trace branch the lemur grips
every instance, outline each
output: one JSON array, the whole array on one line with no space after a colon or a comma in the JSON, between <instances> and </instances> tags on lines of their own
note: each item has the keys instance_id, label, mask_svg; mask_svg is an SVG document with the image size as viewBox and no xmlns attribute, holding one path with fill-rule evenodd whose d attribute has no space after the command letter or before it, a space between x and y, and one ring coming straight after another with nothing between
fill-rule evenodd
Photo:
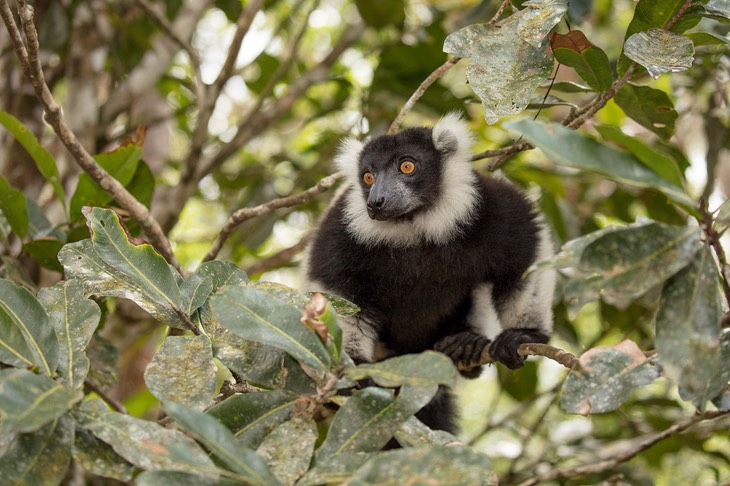
<instances>
[{"instance_id":1,"label":"branch the lemur grips","mask_svg":"<svg viewBox=\"0 0 730 486\"><path fill-rule=\"evenodd\" d=\"M339 193L315 230L306 263L308 287L345 297L362 309L343 324L345 350L359 362L377 361L388 357L434 349L449 355L465 377L478 377L486 353L513 369L522 366L524 359L519 350L522 344L547 342L552 326L552 299L556 275L552 269L541 269L523 276L535 262L552 257L554 244L532 201L523 192L502 177L478 175L471 166L471 134L467 124L456 114L447 114L432 127L409 128L392 135L383 135L364 143L353 140L344 141L334 163L345 175L347 184ZM452 398L446 390L416 415L434 429L454 431ZM377 352L387 348L387 355Z\"/></svg>"}]
</instances>

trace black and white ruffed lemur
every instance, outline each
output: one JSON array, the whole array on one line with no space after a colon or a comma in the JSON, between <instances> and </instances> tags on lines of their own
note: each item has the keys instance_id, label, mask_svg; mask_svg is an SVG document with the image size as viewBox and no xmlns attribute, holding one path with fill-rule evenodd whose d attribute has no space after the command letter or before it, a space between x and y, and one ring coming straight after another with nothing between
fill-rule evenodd
<instances>
[{"instance_id":1,"label":"black and white ruffed lemur","mask_svg":"<svg viewBox=\"0 0 730 486\"><path fill-rule=\"evenodd\" d=\"M534 262L552 257L553 247L549 233L529 197L502 177L480 175L471 168L470 130L457 114L448 114L432 128L408 128L396 134L379 136L364 144L351 138L344 141L334 162L346 175L348 185L340 191L321 221L309 249L305 265L308 288L336 294L360 306L360 313L343 323L345 349L356 363L378 361L388 357L434 349L447 354L455 363L475 361L487 345L492 356L511 369L522 367L524 360L516 351L522 342L547 342L552 328L552 300L556 274L547 268L524 275ZM416 416L432 428L455 432L453 397L444 388ZM464 375L479 376L480 368Z\"/></svg>"}]
</instances>

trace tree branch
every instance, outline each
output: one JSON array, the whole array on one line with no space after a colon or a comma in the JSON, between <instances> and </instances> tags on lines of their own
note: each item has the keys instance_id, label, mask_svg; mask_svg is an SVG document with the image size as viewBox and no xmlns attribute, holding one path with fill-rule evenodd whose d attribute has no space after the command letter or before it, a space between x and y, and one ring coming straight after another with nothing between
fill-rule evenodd
<instances>
[{"instance_id":1,"label":"tree branch","mask_svg":"<svg viewBox=\"0 0 730 486\"><path fill-rule=\"evenodd\" d=\"M223 146L219 152L210 160L199 165L194 178L196 182L219 166L244 145L253 138L269 128L271 124L285 113L304 93L311 86L327 78L331 68L349 46L359 39L365 28L364 24L357 24L350 27L342 36L326 57L294 82L285 95L280 98L267 109L251 111L239 125L236 133L230 142Z\"/></svg>"},{"instance_id":2,"label":"tree branch","mask_svg":"<svg viewBox=\"0 0 730 486\"><path fill-rule=\"evenodd\" d=\"M174 200L173 206L182 207L187 199L192 195L198 183L205 175L209 174L254 138L270 128L273 123L283 116L306 91L311 86L326 79L329 75L332 67L346 49L360 38L365 29L364 24L357 24L349 27L325 58L291 84L288 91L280 98L273 102L267 107L263 108L263 100L259 100L254 108L259 107L250 111L238 125L236 133L231 141L222 146L218 152L210 158L197 161L196 170L185 181L181 180L180 184L167 195ZM177 214L163 215L163 226L168 228L175 224Z\"/></svg>"},{"instance_id":3,"label":"tree branch","mask_svg":"<svg viewBox=\"0 0 730 486\"><path fill-rule=\"evenodd\" d=\"M248 3L238 20L236 30L228 50L226 59L215 81L207 89L202 84L198 94L198 106L199 110L196 125L193 131L190 150L182 166L180 178L183 183L189 180L194 173L196 164L201 156L205 143L209 135L208 126L218 99L235 66L236 59L240 51L243 40L250 28L256 14L261 8L264 0L254 0Z\"/></svg>"},{"instance_id":4,"label":"tree branch","mask_svg":"<svg viewBox=\"0 0 730 486\"><path fill-rule=\"evenodd\" d=\"M553 469L535 476L523 482L519 486L533 486L542 482L553 481L557 479L595 474L607 471L627 461L661 441L666 439L691 427L698 423L709 420L715 420L730 415L730 411L713 411L697 415L676 424L644 440L632 447L610 459L565 469Z\"/></svg>"},{"instance_id":5,"label":"tree branch","mask_svg":"<svg viewBox=\"0 0 730 486\"><path fill-rule=\"evenodd\" d=\"M454 57L449 59L431 73L419 86L406 102L399 113L391 124L387 132L389 134L393 134L398 128L407 114L424 94L429 87L462 59L461 57Z\"/></svg>"},{"instance_id":6,"label":"tree branch","mask_svg":"<svg viewBox=\"0 0 730 486\"><path fill-rule=\"evenodd\" d=\"M574 355L559 348L545 344L537 343L526 343L519 346L518 350L518 354L522 356L541 356L546 357L555 361L569 369L573 369L578 363L578 359ZM456 368L460 371L470 371L477 367L496 362L489 352L488 347L485 347L479 360L475 363L458 363Z\"/></svg>"},{"instance_id":7,"label":"tree branch","mask_svg":"<svg viewBox=\"0 0 730 486\"><path fill-rule=\"evenodd\" d=\"M195 69L196 73L199 73L200 62L200 58L198 53L186 39L179 36L174 27L163 14L162 14L147 0L135 0L138 5L147 13L158 27L176 44L187 53Z\"/></svg>"},{"instance_id":8,"label":"tree branch","mask_svg":"<svg viewBox=\"0 0 730 486\"><path fill-rule=\"evenodd\" d=\"M44 108L46 120L77 163L86 171L97 184L115 198L119 203L142 227L151 243L169 263L180 269L168 240L157 221L151 215L147 207L142 204L117 180L96 163L92 156L85 150L74 133L69 128L62 114L62 109L53 96L46 82L39 58L39 50L38 35L33 22L33 8L24 0L17 0L19 17L26 39L24 43L6 0L0 0L0 14L10 34L13 45L26 77L34 88L36 96Z\"/></svg>"},{"instance_id":9,"label":"tree branch","mask_svg":"<svg viewBox=\"0 0 730 486\"><path fill-rule=\"evenodd\" d=\"M277 209L294 206L308 201L332 187L337 181L344 177L343 173L338 172L324 178L316 185L302 192L285 197L273 200L255 207L243 208L233 213L223 227L220 233L209 251L203 259L203 262L213 260L220 251L223 245L234 229L241 224L249 219L267 214Z\"/></svg>"},{"instance_id":10,"label":"tree branch","mask_svg":"<svg viewBox=\"0 0 730 486\"><path fill-rule=\"evenodd\" d=\"M109 405L116 411L124 414L128 414L128 412L122 403L112 398L97 385L88 379L84 381L84 386L94 393L98 395L101 399Z\"/></svg>"},{"instance_id":11,"label":"tree branch","mask_svg":"<svg viewBox=\"0 0 730 486\"><path fill-rule=\"evenodd\" d=\"M291 261L293 257L303 251L306 247L309 241L309 235L305 235L299 242L292 246L278 252L267 258L259 260L253 264L244 268L244 270L249 276L259 274L282 266Z\"/></svg>"}]
</instances>

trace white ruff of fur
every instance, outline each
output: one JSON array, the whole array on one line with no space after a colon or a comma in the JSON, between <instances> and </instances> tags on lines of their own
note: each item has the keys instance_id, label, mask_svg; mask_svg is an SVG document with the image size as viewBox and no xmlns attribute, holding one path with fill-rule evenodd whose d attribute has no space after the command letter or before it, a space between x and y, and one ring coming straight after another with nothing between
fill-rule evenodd
<instances>
[{"instance_id":1,"label":"white ruff of fur","mask_svg":"<svg viewBox=\"0 0 730 486\"><path fill-rule=\"evenodd\" d=\"M356 141L345 141L335 161L338 167L345 172L351 187L344 195L347 201L345 215L350 233L360 243L370 246L385 244L400 247L412 246L426 242L437 244L445 244L459 235L461 226L470 220L479 196L476 185L477 177L471 166L471 136L467 126L457 114L447 114L433 128L433 140L438 150L450 145L455 145L456 149L450 154L444 164L440 199L431 209L417 215L411 220L398 222L373 220L368 215L365 198L359 180L358 161L363 145Z\"/></svg>"}]
</instances>

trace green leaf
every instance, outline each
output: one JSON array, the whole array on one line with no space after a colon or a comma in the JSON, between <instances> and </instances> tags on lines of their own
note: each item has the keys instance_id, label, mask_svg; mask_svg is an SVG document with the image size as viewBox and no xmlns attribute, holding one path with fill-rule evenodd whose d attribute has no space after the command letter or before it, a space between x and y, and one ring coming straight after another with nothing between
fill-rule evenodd
<instances>
[{"instance_id":1,"label":"green leaf","mask_svg":"<svg viewBox=\"0 0 730 486\"><path fill-rule=\"evenodd\" d=\"M525 402L538 393L538 383L539 385L537 361L526 361L518 373L514 373L506 367L497 367L497 374L501 390L513 398L519 403Z\"/></svg>"},{"instance_id":2,"label":"green leaf","mask_svg":"<svg viewBox=\"0 0 730 486\"><path fill-rule=\"evenodd\" d=\"M617 92L614 101L628 116L641 125L658 135L661 139L666 141L673 135L678 114L675 110L672 102L664 91L645 86L639 86L627 83Z\"/></svg>"},{"instance_id":3,"label":"green leaf","mask_svg":"<svg viewBox=\"0 0 730 486\"><path fill-rule=\"evenodd\" d=\"M65 414L75 403L83 398L83 393L71 390L43 375L38 375L27 370L13 369L0 370L0 416L2 420L0 427L3 433L13 434L31 432L39 429L48 423Z\"/></svg>"},{"instance_id":4,"label":"green leaf","mask_svg":"<svg viewBox=\"0 0 730 486\"><path fill-rule=\"evenodd\" d=\"M676 161L671 157L656 150L638 138L629 136L623 133L620 128L612 125L598 125L594 127L604 139L618 144L622 146L635 156L647 167L671 184L678 187L683 187L683 177Z\"/></svg>"},{"instance_id":5,"label":"green leaf","mask_svg":"<svg viewBox=\"0 0 730 486\"><path fill-rule=\"evenodd\" d=\"M127 482L131 480L133 476L134 467L127 461L122 458L115 452L111 446L99 440L90 432L84 429L77 429L73 449L73 460L87 471L97 476L115 479L119 481Z\"/></svg>"},{"instance_id":6,"label":"green leaf","mask_svg":"<svg viewBox=\"0 0 730 486\"><path fill-rule=\"evenodd\" d=\"M395 436L399 443L405 447L420 447L437 445L439 446L444 445L455 444L460 441L452 434L442 430L433 430L424 424L414 416L409 418L396 432Z\"/></svg>"},{"instance_id":7,"label":"green leaf","mask_svg":"<svg viewBox=\"0 0 730 486\"><path fill-rule=\"evenodd\" d=\"M722 332L720 322L723 311L719 289L719 275L710 250L704 246L695 256L690 265L673 277L665 287L655 320L656 334L656 347L663 374L678 384L680 396L683 400L690 401L700 410L704 410L708 400L713 399L724 390L730 378L730 367L723 363L723 352L721 344Z\"/></svg>"},{"instance_id":8,"label":"green leaf","mask_svg":"<svg viewBox=\"0 0 730 486\"><path fill-rule=\"evenodd\" d=\"M75 430L73 423L68 417L64 416L54 420L42 428L31 433L18 435L12 442L6 452L0 458L0 484L7 485L33 485L54 486L59 484L63 481L67 474L70 462Z\"/></svg>"},{"instance_id":9,"label":"green leaf","mask_svg":"<svg viewBox=\"0 0 730 486\"><path fill-rule=\"evenodd\" d=\"M0 362L20 368L29 367L34 364L34 358L33 353L28 345L20 328L14 322L9 315L0 310Z\"/></svg>"},{"instance_id":10,"label":"green leaf","mask_svg":"<svg viewBox=\"0 0 730 486\"><path fill-rule=\"evenodd\" d=\"M726 46L730 45L730 40L726 37L720 36L712 33L706 32L695 32L686 34L686 35L693 43L695 47L703 46L716 45Z\"/></svg>"},{"instance_id":11,"label":"green leaf","mask_svg":"<svg viewBox=\"0 0 730 486\"><path fill-rule=\"evenodd\" d=\"M164 341L147 367L144 374L144 380L151 393L162 402L175 402L197 410L202 410L211 404L212 399L216 392L216 382L215 377L217 369L213 359L211 344L207 336L168 336Z\"/></svg>"},{"instance_id":12,"label":"green leaf","mask_svg":"<svg viewBox=\"0 0 730 486\"><path fill-rule=\"evenodd\" d=\"M277 282L255 280L250 282L245 286L260 290L298 309L302 309L310 303L310 299L302 292L298 290Z\"/></svg>"},{"instance_id":13,"label":"green leaf","mask_svg":"<svg viewBox=\"0 0 730 486\"><path fill-rule=\"evenodd\" d=\"M179 404L170 402L165 404L166 411L182 428L191 434L199 441L215 456L228 466L230 470L242 476L246 482L264 486L278 484L263 458L250 449L239 444L229 430L217 420L209 415L189 409Z\"/></svg>"},{"instance_id":14,"label":"green leaf","mask_svg":"<svg viewBox=\"0 0 730 486\"><path fill-rule=\"evenodd\" d=\"M125 186L130 193L140 202L145 206L150 207L155 190L156 183L154 174L144 160L140 160L133 177Z\"/></svg>"},{"instance_id":15,"label":"green leaf","mask_svg":"<svg viewBox=\"0 0 730 486\"><path fill-rule=\"evenodd\" d=\"M212 278L198 273L194 273L181 285L180 290L183 297L184 306L183 311L186 315L190 316L207 301L208 297L213 293L213 282Z\"/></svg>"},{"instance_id":16,"label":"green leaf","mask_svg":"<svg viewBox=\"0 0 730 486\"><path fill-rule=\"evenodd\" d=\"M664 29L668 23L678 15L681 9L685 8L686 0L643 0L636 4L634 15L627 29L624 39L624 42L634 34L647 31L653 28ZM687 18L687 11L684 15L685 18L675 23L671 31L680 34L697 23L699 19ZM631 64L631 60L622 53L619 59L617 69L619 76L623 75Z\"/></svg>"},{"instance_id":17,"label":"green leaf","mask_svg":"<svg viewBox=\"0 0 730 486\"><path fill-rule=\"evenodd\" d=\"M277 71L281 63L281 61L276 57L271 55L264 51L259 55L251 65L257 67L258 76L253 80L251 76L247 77L245 81L248 88L257 95L262 93L272 77Z\"/></svg>"},{"instance_id":18,"label":"green leaf","mask_svg":"<svg viewBox=\"0 0 730 486\"><path fill-rule=\"evenodd\" d=\"M273 390L234 395L207 410L209 414L217 419L233 432L238 441L247 446L253 448L258 447L270 430L289 419L300 406L300 396L281 390Z\"/></svg>"},{"instance_id":19,"label":"green leaf","mask_svg":"<svg viewBox=\"0 0 730 486\"><path fill-rule=\"evenodd\" d=\"M164 258L149 244L136 245L131 243L116 213L107 209L86 207L84 212L91 234L91 238L95 251L102 260L116 270L124 274L144 290L145 294L149 296L161 306L179 310L182 302L182 297L173 273Z\"/></svg>"},{"instance_id":20,"label":"green leaf","mask_svg":"<svg viewBox=\"0 0 730 486\"><path fill-rule=\"evenodd\" d=\"M211 307L223 326L245 339L272 346L286 352L303 364L323 374L330 366L330 357L321 341L305 326L300 321L300 311L288 304L260 290L246 287L229 286L211 298Z\"/></svg>"},{"instance_id":21,"label":"green leaf","mask_svg":"<svg viewBox=\"0 0 730 486\"><path fill-rule=\"evenodd\" d=\"M311 299L311 297L317 293L322 294L330 303L334 308L338 316L345 317L350 317L356 315L361 309L355 304L345 299L330 293L322 292L306 292L305 296Z\"/></svg>"},{"instance_id":22,"label":"green leaf","mask_svg":"<svg viewBox=\"0 0 730 486\"><path fill-rule=\"evenodd\" d=\"M99 154L94 157L95 161L114 178L118 180L125 187L131 182L137 170L142 151L141 145L133 144L126 144L110 152ZM76 189L71 199L70 206L71 215L75 218L80 214L83 206L104 206L113 200L113 196L103 189L86 173L82 173L79 177Z\"/></svg>"},{"instance_id":23,"label":"green leaf","mask_svg":"<svg viewBox=\"0 0 730 486\"><path fill-rule=\"evenodd\" d=\"M403 478L418 478L418 484L497 485L497 478L487 457L467 446L457 445L447 447L437 446L404 449L386 452L378 455L369 461L355 473L347 484L351 486L377 485L382 486L398 486L403 484Z\"/></svg>"},{"instance_id":24,"label":"green leaf","mask_svg":"<svg viewBox=\"0 0 730 486\"><path fill-rule=\"evenodd\" d=\"M136 486L158 486L163 485L186 486L215 486L223 484L230 484L233 482L220 481L209 475L205 476L199 474L195 474L176 471L144 471L133 479Z\"/></svg>"},{"instance_id":25,"label":"green leaf","mask_svg":"<svg viewBox=\"0 0 730 486\"><path fill-rule=\"evenodd\" d=\"M83 402L73 414L80 426L92 432L95 436L113 447L117 454L136 466L146 470L162 470L198 473L209 476L216 476L214 464L203 450L191 439L181 432L163 427L155 423L110 411L99 398Z\"/></svg>"},{"instance_id":26,"label":"green leaf","mask_svg":"<svg viewBox=\"0 0 730 486\"><path fill-rule=\"evenodd\" d=\"M578 266L580 261L581 256L585 249L592 243L603 236L617 230L618 226L609 226L592 232L564 243L557 254L550 260L541 262L535 265L531 270L545 268L553 268L558 269ZM634 225L637 227L650 222L639 222Z\"/></svg>"},{"instance_id":27,"label":"green leaf","mask_svg":"<svg viewBox=\"0 0 730 486\"><path fill-rule=\"evenodd\" d=\"M426 387L403 386L396 397L393 390L371 387L356 392L349 398L335 416L324 442L317 452L317 459L348 452L366 452L379 450L386 445L397 429L402 424L428 403L438 390L436 384Z\"/></svg>"},{"instance_id":28,"label":"green leaf","mask_svg":"<svg viewBox=\"0 0 730 486\"><path fill-rule=\"evenodd\" d=\"M527 107L535 90L550 76L553 68L553 60L545 44L536 46L524 39L520 31L520 21L526 9L511 16L497 28L484 24L474 24L461 29L449 35L444 42L444 51L457 56L471 58L465 74L470 86L482 101L487 122L493 124L503 117L519 113Z\"/></svg>"},{"instance_id":29,"label":"green leaf","mask_svg":"<svg viewBox=\"0 0 730 486\"><path fill-rule=\"evenodd\" d=\"M29 255L36 262L43 267L58 272L62 272L63 268L57 258L58 253L63 246L64 243L53 237L46 237L33 240L23 245L23 251Z\"/></svg>"},{"instance_id":30,"label":"green leaf","mask_svg":"<svg viewBox=\"0 0 730 486\"><path fill-rule=\"evenodd\" d=\"M588 93L594 90L588 86L581 85L575 82L569 82L565 81L563 82L556 82L552 84L552 90L561 92L570 93Z\"/></svg>"},{"instance_id":31,"label":"green leaf","mask_svg":"<svg viewBox=\"0 0 730 486\"><path fill-rule=\"evenodd\" d=\"M14 137L25 149L34 161L39 171L43 176L52 186L55 194L67 214L67 207L65 201L65 195L59 174L58 168L54 159L51 155L39 142L35 135L26 128L17 118L0 109L0 122Z\"/></svg>"},{"instance_id":32,"label":"green leaf","mask_svg":"<svg viewBox=\"0 0 730 486\"><path fill-rule=\"evenodd\" d=\"M103 261L96 252L90 240L86 239L81 241L64 245L58 255L59 260L64 267L65 273L67 279L75 278L81 281L84 287L85 295L107 296L125 298L133 301L156 319L174 327L181 327L178 314L168 305L166 301L162 301L145 286L135 281L124 273L112 267Z\"/></svg>"},{"instance_id":33,"label":"green leaf","mask_svg":"<svg viewBox=\"0 0 730 486\"><path fill-rule=\"evenodd\" d=\"M22 191L12 188L5 177L0 176L0 210L15 233L22 238L26 235L28 228L28 216L26 206L26 198Z\"/></svg>"},{"instance_id":34,"label":"green leaf","mask_svg":"<svg viewBox=\"0 0 730 486\"><path fill-rule=\"evenodd\" d=\"M33 358L33 362L47 377L52 377L58 364L59 346L57 338L53 328L50 324L48 316L42 306L30 292L8 280L0 279L0 318L3 322L2 327L7 329L9 323L19 329ZM8 343L3 340L2 345L6 348L4 354L12 355L16 361L24 362L27 358L25 347L19 349L9 346L17 346L17 333L11 330Z\"/></svg>"},{"instance_id":35,"label":"green leaf","mask_svg":"<svg viewBox=\"0 0 730 486\"><path fill-rule=\"evenodd\" d=\"M595 91L603 92L608 90L613 82L613 75L608 58L604 51L592 44L581 31L575 30L564 34L554 33L551 39L551 45L554 56L560 63L573 68L580 77Z\"/></svg>"},{"instance_id":36,"label":"green leaf","mask_svg":"<svg viewBox=\"0 0 730 486\"><path fill-rule=\"evenodd\" d=\"M412 354L395 357L376 363L366 363L345 370L345 376L354 380L361 380L365 378L371 378L379 385L385 387L395 387L405 385L420 387L427 387L434 384L452 386L456 378L457 372L451 360L443 354L431 351L426 351L419 354Z\"/></svg>"},{"instance_id":37,"label":"green leaf","mask_svg":"<svg viewBox=\"0 0 730 486\"><path fill-rule=\"evenodd\" d=\"M301 480L297 482L297 486L319 486L323 484L344 484L350 479L354 472L364 465L364 464L380 454L374 453L361 453L345 453L332 455L319 459L314 467L308 471Z\"/></svg>"},{"instance_id":38,"label":"green leaf","mask_svg":"<svg viewBox=\"0 0 730 486\"><path fill-rule=\"evenodd\" d=\"M598 173L618 182L636 187L658 190L677 203L691 207L695 207L695 202L679 187L672 185L647 168L634 156L607 146L587 136L556 123L542 123L534 120L523 119L506 122L503 126L523 134L529 141L542 150L551 161L557 164Z\"/></svg>"},{"instance_id":39,"label":"green leaf","mask_svg":"<svg viewBox=\"0 0 730 486\"><path fill-rule=\"evenodd\" d=\"M212 260L201 264L196 270L194 274L203 277L210 277L212 280L214 292L226 285L239 285L248 282L249 280L245 272L231 263L218 260Z\"/></svg>"},{"instance_id":40,"label":"green leaf","mask_svg":"<svg viewBox=\"0 0 730 486\"><path fill-rule=\"evenodd\" d=\"M214 356L243 379L258 386L268 389L285 389L300 394L310 394L316 392L316 385L311 377L307 375L297 361L285 352L273 347L244 339L223 327L210 308L210 304L206 303L199 310L199 314L205 333L209 335L213 346Z\"/></svg>"},{"instance_id":41,"label":"green leaf","mask_svg":"<svg viewBox=\"0 0 730 486\"><path fill-rule=\"evenodd\" d=\"M100 321L101 311L95 302L85 298L81 282L75 279L60 282L52 287L43 289L38 293L38 298L48 314L50 322L56 332L59 342L59 363L58 370L63 382L71 389L78 389L82 387L89 370L89 360L85 354L85 350L91 339Z\"/></svg>"},{"instance_id":42,"label":"green leaf","mask_svg":"<svg viewBox=\"0 0 730 486\"><path fill-rule=\"evenodd\" d=\"M629 339L611 347L599 347L591 349L579 358L580 366L570 372L563 386L561 405L566 412L586 415L593 413L605 413L616 409L625 401L634 389L653 382L659 376L657 368L650 359L647 359L635 343Z\"/></svg>"},{"instance_id":43,"label":"green leaf","mask_svg":"<svg viewBox=\"0 0 730 486\"><path fill-rule=\"evenodd\" d=\"M26 196L26 203L28 218L28 230L31 237L35 239L47 237L51 237L65 243L67 240L67 235L51 223L47 217L44 210L32 199Z\"/></svg>"},{"instance_id":44,"label":"green leaf","mask_svg":"<svg viewBox=\"0 0 730 486\"><path fill-rule=\"evenodd\" d=\"M390 26L394 26L398 28L402 28L405 20L405 6L403 0L391 0L387 2L374 2L366 0L356 0L355 4L362 18L367 25L379 29Z\"/></svg>"},{"instance_id":45,"label":"green leaf","mask_svg":"<svg viewBox=\"0 0 730 486\"><path fill-rule=\"evenodd\" d=\"M639 32L632 35L627 39L624 45L624 55L644 67L655 80L663 73L670 72L677 72L690 69L694 58L694 46L691 40L687 37L660 29L655 28L647 31Z\"/></svg>"},{"instance_id":46,"label":"green leaf","mask_svg":"<svg viewBox=\"0 0 730 486\"><path fill-rule=\"evenodd\" d=\"M653 222L625 228L618 228L605 234L587 246L580 256L579 270L590 275L596 273L602 277L601 283L604 299L609 303L618 307L623 307L655 286L662 283L690 263L699 249L700 233L696 227L671 226Z\"/></svg>"},{"instance_id":47,"label":"green leaf","mask_svg":"<svg viewBox=\"0 0 730 486\"><path fill-rule=\"evenodd\" d=\"M293 484L308 471L318 436L316 423L310 417L295 417L278 426L270 433L259 447L256 452L268 462L275 477L283 484Z\"/></svg>"}]
</instances>

